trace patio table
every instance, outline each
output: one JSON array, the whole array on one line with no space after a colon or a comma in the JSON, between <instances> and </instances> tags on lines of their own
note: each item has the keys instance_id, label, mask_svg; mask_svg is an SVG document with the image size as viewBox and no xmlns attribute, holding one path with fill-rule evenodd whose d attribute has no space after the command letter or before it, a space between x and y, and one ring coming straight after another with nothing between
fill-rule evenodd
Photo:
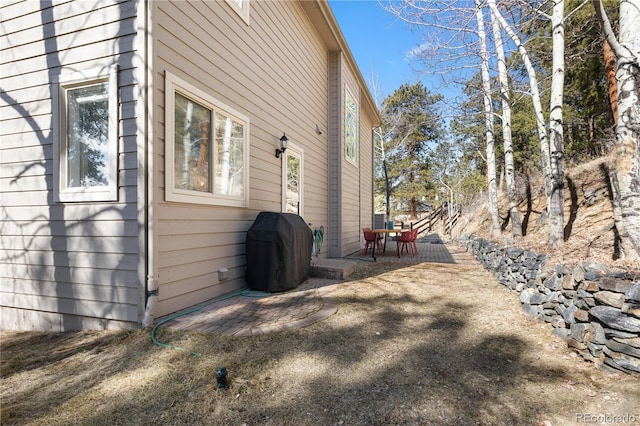
<instances>
[{"instance_id":1,"label":"patio table","mask_svg":"<svg viewBox=\"0 0 640 426\"><path fill-rule=\"evenodd\" d=\"M374 245L372 253L373 260L376 261L376 254L377 244L379 244L377 236L378 234L385 234L384 250L382 251L386 250L386 235L394 234L397 236L404 232L410 231L407 229L388 229L373 229L371 230L376 236L374 240ZM398 241L396 241L396 246L397 256L400 257L400 253Z\"/></svg>"}]
</instances>

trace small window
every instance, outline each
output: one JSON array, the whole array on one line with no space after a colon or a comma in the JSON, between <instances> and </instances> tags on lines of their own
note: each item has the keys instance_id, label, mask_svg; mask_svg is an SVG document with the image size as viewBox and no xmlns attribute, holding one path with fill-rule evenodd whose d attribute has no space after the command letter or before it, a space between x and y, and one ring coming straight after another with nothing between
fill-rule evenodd
<instances>
[{"instance_id":1,"label":"small window","mask_svg":"<svg viewBox=\"0 0 640 426\"><path fill-rule=\"evenodd\" d=\"M117 70L115 66L104 72L86 72L79 74L75 73L66 79L61 79L59 86L57 105L59 116L57 135L58 146L56 152L58 157L56 163L58 172L57 201L64 202L93 201L117 201L117 163L118 127Z\"/></svg>"},{"instance_id":2,"label":"small window","mask_svg":"<svg viewBox=\"0 0 640 426\"><path fill-rule=\"evenodd\" d=\"M357 166L358 164L358 128L359 124L358 111L358 105L348 89L345 87L345 136L344 134L345 142L345 158L350 162Z\"/></svg>"},{"instance_id":3,"label":"small window","mask_svg":"<svg viewBox=\"0 0 640 426\"><path fill-rule=\"evenodd\" d=\"M250 0L227 0L227 2L245 22L248 26L250 22L249 18L250 14L249 15Z\"/></svg>"},{"instance_id":4,"label":"small window","mask_svg":"<svg viewBox=\"0 0 640 426\"><path fill-rule=\"evenodd\" d=\"M167 201L244 207L248 206L248 191L249 119L200 90L167 72L166 76L165 111L166 119L165 192Z\"/></svg>"}]
</instances>

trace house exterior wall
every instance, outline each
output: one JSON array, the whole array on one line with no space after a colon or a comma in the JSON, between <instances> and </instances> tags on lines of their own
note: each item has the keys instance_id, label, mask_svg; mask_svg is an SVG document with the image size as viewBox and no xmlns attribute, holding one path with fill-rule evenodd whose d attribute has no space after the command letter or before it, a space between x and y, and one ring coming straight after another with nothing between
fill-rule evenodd
<instances>
[{"instance_id":1,"label":"house exterior wall","mask_svg":"<svg viewBox=\"0 0 640 426\"><path fill-rule=\"evenodd\" d=\"M274 154L283 133L304 152L304 220L314 228L322 226L329 232L327 202L329 188L327 176L328 77L328 51L298 2L251 2L249 25L244 21L227 2L154 2L154 82L156 102L155 117L164 117L164 89L166 70L249 118L250 122L249 207L226 207L165 201L164 175L165 135L164 124L159 122L155 133L157 142L156 206L159 297L155 315L163 315L246 286L245 233L260 211L282 211L282 162ZM220 282L217 271L223 268L228 269L228 279Z\"/></svg>"},{"instance_id":2,"label":"house exterior wall","mask_svg":"<svg viewBox=\"0 0 640 426\"><path fill-rule=\"evenodd\" d=\"M227 1L56 1L49 5L31 1L0 5L2 25L0 68L0 230L0 327L4 329L33 329L63 331L85 328L126 328L139 326L151 311L158 317L246 286L245 234L260 211L282 211L282 160L273 155L283 131L304 157L304 219L314 229L324 226L326 239L319 256L341 256L357 249L360 230L372 212L372 198L358 190L371 175L367 142L378 114L364 107L364 83L347 51L328 5L322 1L278 2L251 1L250 17L241 17ZM165 90L168 73L249 118L249 201L245 208L165 201ZM117 66L117 193L116 200L60 202L57 194L60 120L60 87L68 76ZM358 167L344 165L344 87L346 81L360 103L360 161ZM147 286L159 286L157 304L147 305ZM226 278L218 279L220 269L226 269Z\"/></svg>"},{"instance_id":3,"label":"house exterior wall","mask_svg":"<svg viewBox=\"0 0 640 426\"><path fill-rule=\"evenodd\" d=\"M140 238L138 172L139 118L142 110L138 102L140 73L139 58L140 3L111 1L83 2L54 1L48 7L39 2L24 2L0 5L2 24L0 67L0 230L0 327L4 329L34 329L62 331L84 328L130 327L140 322L144 302L140 271L144 254ZM118 64L118 101L117 202L57 202L53 196L57 178L56 145L59 114L57 107L58 83L69 74Z\"/></svg>"},{"instance_id":4,"label":"house exterior wall","mask_svg":"<svg viewBox=\"0 0 640 426\"><path fill-rule=\"evenodd\" d=\"M330 117L332 128L329 143L330 160L329 167L330 184L329 212L331 228L334 232L329 236L329 257L341 257L359 251L363 227L373 227L373 128L376 124L376 113L371 109L363 87L356 77L358 70L351 66L342 52L333 52L330 56L330 71L331 81L330 85L331 101ZM355 99L358 106L359 117L358 140L358 160L356 165L345 157L345 93L346 89Z\"/></svg>"},{"instance_id":5,"label":"house exterior wall","mask_svg":"<svg viewBox=\"0 0 640 426\"><path fill-rule=\"evenodd\" d=\"M361 169L366 161L362 156L366 138L362 133L361 125L358 129L358 156L356 164L346 159L345 150L345 130L340 133L341 145L342 181L339 188L342 199L341 220L341 257L358 250L363 226L371 227L371 224L362 225L360 218L362 209L366 208L371 211L364 203L361 192ZM353 72L349 67L343 65L342 74L344 83L341 88L341 97L343 105L347 90L354 97L358 107L358 117L363 116L361 93ZM344 104L341 113L342 128L345 129Z\"/></svg>"},{"instance_id":6,"label":"house exterior wall","mask_svg":"<svg viewBox=\"0 0 640 426\"><path fill-rule=\"evenodd\" d=\"M360 189L359 194L360 203L359 216L360 225L358 230L357 241L357 246L350 241L346 251L351 253L355 247L356 252L359 248L360 239L363 234L361 228L366 227L374 228L374 150L373 129L376 125L371 117L376 115L371 111L367 111L367 105L363 102L361 113L360 126L360 148L359 185ZM364 99L364 95L361 95L361 99Z\"/></svg>"},{"instance_id":7,"label":"house exterior wall","mask_svg":"<svg viewBox=\"0 0 640 426\"><path fill-rule=\"evenodd\" d=\"M329 182L329 201L328 205L329 219L328 248L328 257L339 257L343 255L342 244L342 219L341 215L343 200L341 191L343 166L343 139L342 135L344 131L343 106L343 90L344 82L341 70L343 66L343 54L339 51L334 51L329 54L329 69L330 101L329 116L330 121L328 142L329 160L328 168Z\"/></svg>"}]
</instances>

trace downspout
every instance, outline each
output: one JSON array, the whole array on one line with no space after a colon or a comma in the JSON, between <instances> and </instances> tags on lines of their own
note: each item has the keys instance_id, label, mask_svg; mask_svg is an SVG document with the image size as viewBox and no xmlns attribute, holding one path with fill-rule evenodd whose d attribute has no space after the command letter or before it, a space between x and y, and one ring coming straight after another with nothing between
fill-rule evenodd
<instances>
[{"instance_id":1,"label":"downspout","mask_svg":"<svg viewBox=\"0 0 640 426\"><path fill-rule=\"evenodd\" d=\"M145 17L145 51L144 56L145 78L144 96L146 100L145 111L145 129L144 133L145 145L145 160L146 164L144 172L146 185L145 192L145 216L146 274L146 305L142 324L144 328L150 327L154 319L154 310L159 294L158 282L156 278L155 239L154 216L154 203L155 183L153 177L154 164L153 111L153 97L152 50L152 18L151 14L152 2L143 0Z\"/></svg>"}]
</instances>

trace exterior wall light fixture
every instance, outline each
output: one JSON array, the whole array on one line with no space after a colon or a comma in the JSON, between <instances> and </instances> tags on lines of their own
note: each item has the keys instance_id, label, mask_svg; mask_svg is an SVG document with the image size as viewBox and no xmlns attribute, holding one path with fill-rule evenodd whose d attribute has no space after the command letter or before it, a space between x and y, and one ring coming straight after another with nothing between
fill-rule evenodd
<instances>
[{"instance_id":1,"label":"exterior wall light fixture","mask_svg":"<svg viewBox=\"0 0 640 426\"><path fill-rule=\"evenodd\" d=\"M283 135L280 139L280 148L275 149L275 154L276 158L280 158L281 154L282 154L286 151L288 144L289 141L284 132Z\"/></svg>"}]
</instances>

